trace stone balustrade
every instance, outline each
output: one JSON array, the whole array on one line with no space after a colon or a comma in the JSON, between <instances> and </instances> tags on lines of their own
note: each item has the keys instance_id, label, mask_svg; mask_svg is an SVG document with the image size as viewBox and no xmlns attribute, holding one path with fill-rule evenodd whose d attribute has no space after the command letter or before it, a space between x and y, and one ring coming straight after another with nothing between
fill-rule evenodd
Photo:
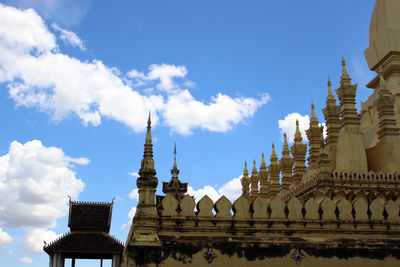
<instances>
[{"instance_id":1,"label":"stone balustrade","mask_svg":"<svg viewBox=\"0 0 400 267\"><path fill-rule=\"evenodd\" d=\"M214 203L209 197L205 196L196 204L194 199L187 195L179 201L174 196L167 194L162 201L162 209L160 213L160 228L173 227L175 232L177 228L186 229L190 231L212 227L214 232L216 227L229 231L233 231L237 228L243 231L253 231L260 228L272 228L306 230L310 228L315 229L332 229L358 231L400 231L399 201L388 200L384 202L379 198L369 201L364 197L358 197L351 202L345 198L335 201L327 197L319 201L312 198L303 203L295 197L286 202L277 196L271 200L260 197L251 202L242 195L232 204L224 195Z\"/></svg>"}]
</instances>

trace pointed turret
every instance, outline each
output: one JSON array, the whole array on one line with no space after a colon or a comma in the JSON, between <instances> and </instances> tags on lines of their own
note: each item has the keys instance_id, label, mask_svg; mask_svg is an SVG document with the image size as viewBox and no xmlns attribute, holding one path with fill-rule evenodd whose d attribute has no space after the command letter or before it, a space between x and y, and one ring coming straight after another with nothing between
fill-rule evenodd
<instances>
[{"instance_id":1,"label":"pointed turret","mask_svg":"<svg viewBox=\"0 0 400 267\"><path fill-rule=\"evenodd\" d=\"M173 168L171 169L172 179L178 179L179 169L177 168L176 157L176 142L174 145L174 159Z\"/></svg>"},{"instance_id":2,"label":"pointed turret","mask_svg":"<svg viewBox=\"0 0 400 267\"><path fill-rule=\"evenodd\" d=\"M291 182L295 185L300 183L305 172L306 167L305 164L305 155L307 151L307 145L302 143L302 138L301 133L299 127L299 123L297 119L296 122L296 130L294 138L294 143L291 148L291 152L293 156L294 160L293 173L293 182Z\"/></svg>"},{"instance_id":3,"label":"pointed turret","mask_svg":"<svg viewBox=\"0 0 400 267\"><path fill-rule=\"evenodd\" d=\"M262 157L261 161L259 174L260 180L260 194L263 198L267 198L269 193L269 188L268 175L267 166L265 162L264 155L264 153L262 153Z\"/></svg>"},{"instance_id":4,"label":"pointed turret","mask_svg":"<svg viewBox=\"0 0 400 267\"><path fill-rule=\"evenodd\" d=\"M253 200L258 197L259 191L259 177L256 165L256 161L254 159L253 163L253 167L250 179L251 179L251 200Z\"/></svg>"},{"instance_id":5,"label":"pointed turret","mask_svg":"<svg viewBox=\"0 0 400 267\"><path fill-rule=\"evenodd\" d=\"M129 247L156 246L160 246L161 244L156 232L158 216L156 210L156 205L155 198L156 188L158 184L158 180L156 176L156 171L154 167L153 152L153 148L151 136L151 123L150 112L148 121L147 130L144 147L144 153L139 172L139 176L137 179L137 185L139 189L139 199L135 216L128 236L127 245Z\"/></svg>"},{"instance_id":6,"label":"pointed turret","mask_svg":"<svg viewBox=\"0 0 400 267\"><path fill-rule=\"evenodd\" d=\"M147 130L144 147L144 153L143 158L141 162L141 167L139 171L139 177L137 180L137 185L139 189L141 185L146 185L154 187L154 188L157 187L158 181L158 179L154 176L156 175L156 171L154 167L153 150L151 131L151 117L149 112L149 115L147 125Z\"/></svg>"},{"instance_id":7,"label":"pointed turret","mask_svg":"<svg viewBox=\"0 0 400 267\"><path fill-rule=\"evenodd\" d=\"M174 198L180 199L184 197L187 190L188 183L181 183L181 182L178 177L179 173L179 169L177 168L176 155L176 144L175 142L174 149L174 159L173 168L171 169L171 173L172 177L170 181L171 182L163 182L163 192L166 194L170 194L174 196L176 197Z\"/></svg>"},{"instance_id":8,"label":"pointed turret","mask_svg":"<svg viewBox=\"0 0 400 267\"><path fill-rule=\"evenodd\" d=\"M351 84L351 80L345 65L344 59L342 59L342 73L340 83L340 87L336 90L340 103L341 123L338 137L336 163L336 170L341 171L350 171L367 172L368 170L366 152L364 142L364 137L361 131L360 124L360 118L357 113L355 105L355 101L357 84Z\"/></svg>"},{"instance_id":9,"label":"pointed turret","mask_svg":"<svg viewBox=\"0 0 400 267\"><path fill-rule=\"evenodd\" d=\"M320 149L320 132L319 123L317 118L315 114L315 109L314 104L312 101L311 108L311 117L309 125L309 129L305 130L309 141L309 151L308 164L309 162L308 170L314 170L318 168L318 164Z\"/></svg>"},{"instance_id":10,"label":"pointed turret","mask_svg":"<svg viewBox=\"0 0 400 267\"><path fill-rule=\"evenodd\" d=\"M247 198L250 198L249 194L249 190L250 180L249 173L247 167L247 163L245 160L245 164L243 172L243 177L241 178L242 190L242 195Z\"/></svg>"},{"instance_id":11,"label":"pointed turret","mask_svg":"<svg viewBox=\"0 0 400 267\"><path fill-rule=\"evenodd\" d=\"M375 99L374 104L377 108L378 114L378 130L377 132L379 140L376 146L373 147L368 150L368 157L375 160L369 160L369 167L374 171L379 171L387 173L394 173L400 169L400 128L396 122L395 113L395 98L387 86L383 77L382 68L378 72L380 83L375 93L379 96Z\"/></svg>"},{"instance_id":12,"label":"pointed turret","mask_svg":"<svg viewBox=\"0 0 400 267\"><path fill-rule=\"evenodd\" d=\"M275 151L275 147L273 143L272 144L272 150L270 160L271 162L269 167L270 183L271 193L271 197L275 197L280 191L280 185L279 181L280 175L280 168L278 162L278 158Z\"/></svg>"},{"instance_id":13,"label":"pointed turret","mask_svg":"<svg viewBox=\"0 0 400 267\"><path fill-rule=\"evenodd\" d=\"M324 115L326 121L327 133L326 152L328 155L330 162L330 171L334 170L336 166L336 159L337 143L340 126L340 107L336 104L336 100L331 88L331 82L328 77L328 95L326 101L326 107L322 111Z\"/></svg>"},{"instance_id":14,"label":"pointed turret","mask_svg":"<svg viewBox=\"0 0 400 267\"><path fill-rule=\"evenodd\" d=\"M280 161L280 166L282 173L282 184L281 188L283 192L288 190L290 185L292 182L292 173L293 159L290 155L289 146L288 146L286 133L284 133L284 142L282 152L282 157Z\"/></svg>"},{"instance_id":15,"label":"pointed turret","mask_svg":"<svg viewBox=\"0 0 400 267\"><path fill-rule=\"evenodd\" d=\"M324 132L324 128L322 125L320 128L320 146L321 148L320 153L320 157L318 162L319 164L320 171L319 175L320 179L327 178L329 178L330 170L330 162L327 151L326 146L326 145L323 133Z\"/></svg>"},{"instance_id":16,"label":"pointed turret","mask_svg":"<svg viewBox=\"0 0 400 267\"><path fill-rule=\"evenodd\" d=\"M351 79L347 71L346 65L344 57L342 57L342 73L340 83L343 84L341 83L346 83L350 84L351 80Z\"/></svg>"},{"instance_id":17,"label":"pointed turret","mask_svg":"<svg viewBox=\"0 0 400 267\"><path fill-rule=\"evenodd\" d=\"M380 81L380 84L377 91L378 93L378 97L375 101L375 105L377 106L379 122L379 129L377 133L380 140L389 138L393 136L395 137L399 136L399 128L396 123L395 116L394 108L395 98L391 92L388 88L384 79L382 69L378 73Z\"/></svg>"}]
</instances>

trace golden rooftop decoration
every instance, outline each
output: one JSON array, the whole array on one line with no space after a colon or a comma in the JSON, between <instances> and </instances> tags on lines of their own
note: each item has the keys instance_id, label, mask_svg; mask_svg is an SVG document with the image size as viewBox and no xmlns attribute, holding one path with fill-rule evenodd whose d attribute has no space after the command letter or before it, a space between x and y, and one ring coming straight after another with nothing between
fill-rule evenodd
<instances>
[{"instance_id":1,"label":"golden rooftop decoration","mask_svg":"<svg viewBox=\"0 0 400 267\"><path fill-rule=\"evenodd\" d=\"M162 200L155 206L155 189L158 181L155 174L149 121L144 154L138 180L139 194L139 203L124 250L122 266L207 266L333 266L400 266L400 108L400 2L396 0L377 0L371 20L370 46L364 53L371 69L380 72L367 86L375 90L369 99L361 104L362 109L359 115L355 105L357 85L352 83L343 57L339 86L335 91L339 100L338 106L329 77L326 105L322 110L326 123L326 138L316 115L314 102L311 106L311 115L309 127L306 131L308 144L304 143L297 120L294 141L290 148L284 133L282 156L279 160L273 144L268 168L262 153L259 172L254 159L250 178L246 161L241 179L242 195L232 202L223 195L215 202L207 195L197 202L189 195L178 197L170 192L157 198ZM171 179L179 179L175 160ZM309 151L307 167L305 157L308 145Z\"/></svg>"}]
</instances>

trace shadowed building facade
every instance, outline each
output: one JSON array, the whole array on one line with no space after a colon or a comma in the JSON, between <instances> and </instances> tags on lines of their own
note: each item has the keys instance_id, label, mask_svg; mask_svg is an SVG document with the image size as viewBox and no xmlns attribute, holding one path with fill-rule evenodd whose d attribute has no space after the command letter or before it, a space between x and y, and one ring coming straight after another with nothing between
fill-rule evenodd
<instances>
[{"instance_id":1,"label":"shadowed building facade","mask_svg":"<svg viewBox=\"0 0 400 267\"><path fill-rule=\"evenodd\" d=\"M70 201L68 226L70 227L70 232L65 234L56 240L44 246L44 251L50 256L50 267L64 267L65 259L70 258L72 267L75 267L75 259L100 259L100 266L102 266L103 259L112 259L112 267L119 267L121 262L121 258L124 246L121 242L111 235L109 233L111 222L113 203L74 202Z\"/></svg>"},{"instance_id":2,"label":"shadowed building facade","mask_svg":"<svg viewBox=\"0 0 400 267\"><path fill-rule=\"evenodd\" d=\"M327 131L326 139L315 113L314 103L311 107L310 128L306 131L308 143L304 143L297 123L293 146L289 147L285 134L283 149L279 159L273 143L269 166L262 155L259 171L254 161L250 176L246 163L241 180L244 193L232 203L224 195L214 203L207 195L197 202L186 193L187 185L179 181L175 159L171 181L163 186L164 196L156 196L157 179L154 164L151 137L151 122L149 117L144 153L137 183L139 190L139 202L124 249L121 266L286 266L400 266L400 52L400 0L376 0L370 26L370 42L365 54L370 69L378 74L367 86L374 90L367 101L363 103L361 113L356 112L355 99L357 87L352 81L343 58L341 65L341 78L336 90L332 90L332 83L328 81L326 105L323 110ZM308 148L308 159L304 158Z\"/></svg>"}]
</instances>

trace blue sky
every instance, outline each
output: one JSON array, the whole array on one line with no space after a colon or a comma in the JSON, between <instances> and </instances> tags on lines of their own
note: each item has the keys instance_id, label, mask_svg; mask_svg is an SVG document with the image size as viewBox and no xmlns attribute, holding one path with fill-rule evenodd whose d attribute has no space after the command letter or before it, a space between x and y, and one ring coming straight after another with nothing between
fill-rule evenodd
<instances>
[{"instance_id":1,"label":"blue sky","mask_svg":"<svg viewBox=\"0 0 400 267\"><path fill-rule=\"evenodd\" d=\"M177 143L177 158L181 181L187 181L197 199L205 192L215 199L224 194L233 200L240 191L239 179L245 162L256 159L258 167L263 151L269 164L272 141L280 158L284 130L292 139L295 118L300 119L302 128L306 127L312 99L315 103L318 120L324 122L321 110L325 105L327 77L331 77L333 89L337 88L341 70L341 56L345 57L350 75L354 83L358 83L357 101L365 101L372 92L364 85L375 76L368 69L363 53L368 46L369 23L375 1L356 0L324 1L119 1L116 5L113 1L20 0L16 1L1 1L0 12L0 266L46 266L49 257L41 251L42 243L68 231L66 210L70 194L74 200L110 201L115 197L111 233L124 242L136 202L136 176L142 156L148 110L152 111L155 162L159 183L169 180L173 159L173 145ZM79 266L92 266L98 263L82 261Z\"/></svg>"}]
</instances>

